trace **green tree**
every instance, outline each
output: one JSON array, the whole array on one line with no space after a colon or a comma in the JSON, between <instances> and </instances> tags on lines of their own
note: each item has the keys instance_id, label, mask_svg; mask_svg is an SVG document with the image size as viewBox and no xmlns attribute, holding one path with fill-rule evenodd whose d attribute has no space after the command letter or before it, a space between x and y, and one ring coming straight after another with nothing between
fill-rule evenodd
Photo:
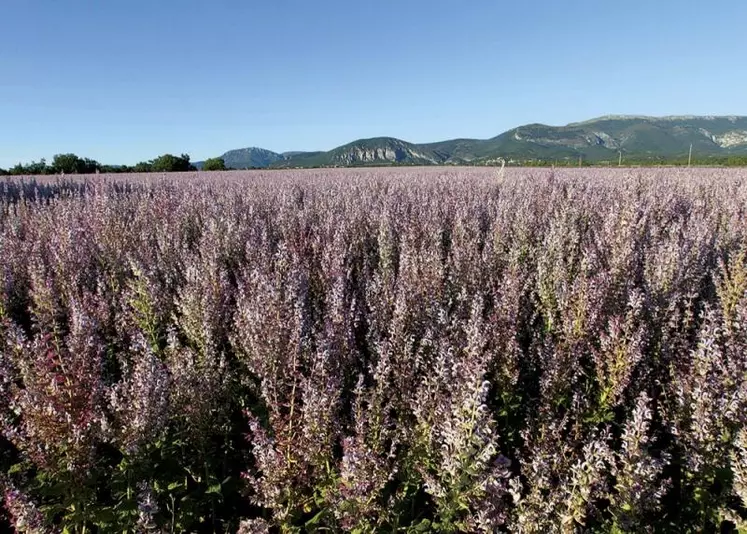
<instances>
[{"instance_id":1,"label":"green tree","mask_svg":"<svg viewBox=\"0 0 747 534\"><path fill-rule=\"evenodd\" d=\"M19 163L14 166L10 168L9 173L12 175L21 175L26 174L25 170L25 166L20 163Z\"/></svg>"},{"instance_id":2,"label":"green tree","mask_svg":"<svg viewBox=\"0 0 747 534\"><path fill-rule=\"evenodd\" d=\"M0 176L6 176L10 174L9 172L4 169L0 168Z\"/></svg>"},{"instance_id":3,"label":"green tree","mask_svg":"<svg viewBox=\"0 0 747 534\"><path fill-rule=\"evenodd\" d=\"M51 168L46 164L46 160L43 158L38 162L33 161L29 164L25 165L19 163L10 169L10 175L42 175L51 173Z\"/></svg>"},{"instance_id":4,"label":"green tree","mask_svg":"<svg viewBox=\"0 0 747 534\"><path fill-rule=\"evenodd\" d=\"M140 172L135 170L135 167L131 167L126 165L102 165L100 169L101 173L111 174L115 173L119 173ZM143 163L143 165L148 165L147 163ZM146 170L142 172L147 172Z\"/></svg>"},{"instance_id":5,"label":"green tree","mask_svg":"<svg viewBox=\"0 0 747 534\"><path fill-rule=\"evenodd\" d=\"M89 174L95 173L101 170L102 166L98 161L87 158L83 158L83 165L84 173Z\"/></svg>"},{"instance_id":6,"label":"green tree","mask_svg":"<svg viewBox=\"0 0 747 534\"><path fill-rule=\"evenodd\" d=\"M151 162L139 162L132 168L133 172L142 173L148 172L152 172L153 168Z\"/></svg>"},{"instance_id":7,"label":"green tree","mask_svg":"<svg viewBox=\"0 0 747 534\"><path fill-rule=\"evenodd\" d=\"M70 153L68 154L58 154L54 156L51 167L53 173L78 174L87 174L94 173L102 167L97 161L86 158L81 158L74 154Z\"/></svg>"},{"instance_id":8,"label":"green tree","mask_svg":"<svg viewBox=\"0 0 747 534\"><path fill-rule=\"evenodd\" d=\"M203 164L202 170L207 171L222 171L227 169L223 158L210 158L205 160Z\"/></svg>"},{"instance_id":9,"label":"green tree","mask_svg":"<svg viewBox=\"0 0 747 534\"><path fill-rule=\"evenodd\" d=\"M165 154L155 159L150 162L152 172L184 172L194 170L196 169L190 162L190 155L184 154L178 157L171 154Z\"/></svg>"},{"instance_id":10,"label":"green tree","mask_svg":"<svg viewBox=\"0 0 747 534\"><path fill-rule=\"evenodd\" d=\"M75 154L70 153L68 154L58 154L53 157L52 166L53 172L56 173L77 174L81 172L82 160Z\"/></svg>"}]
</instances>

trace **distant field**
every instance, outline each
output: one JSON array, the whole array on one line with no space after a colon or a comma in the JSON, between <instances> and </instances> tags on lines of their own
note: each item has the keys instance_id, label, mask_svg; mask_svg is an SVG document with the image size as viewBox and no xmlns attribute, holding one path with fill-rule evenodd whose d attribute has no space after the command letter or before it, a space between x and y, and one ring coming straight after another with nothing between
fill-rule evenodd
<instances>
[{"instance_id":1,"label":"distant field","mask_svg":"<svg viewBox=\"0 0 747 534\"><path fill-rule=\"evenodd\" d=\"M0 178L0 485L5 526L21 532L496 532L699 532L747 524L747 169L518 169L429 167Z\"/></svg>"}]
</instances>

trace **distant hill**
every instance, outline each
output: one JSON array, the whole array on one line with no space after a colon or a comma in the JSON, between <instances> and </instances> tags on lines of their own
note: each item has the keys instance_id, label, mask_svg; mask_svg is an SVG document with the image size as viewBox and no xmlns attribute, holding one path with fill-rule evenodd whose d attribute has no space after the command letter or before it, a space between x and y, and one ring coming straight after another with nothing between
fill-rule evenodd
<instances>
[{"instance_id":1,"label":"distant hill","mask_svg":"<svg viewBox=\"0 0 747 534\"><path fill-rule=\"evenodd\" d=\"M290 168L377 165L490 164L502 159L522 162L539 161L574 161L580 158L588 162L617 161L620 154L625 158L641 161L687 157L691 144L696 157L747 155L747 116L679 116L659 117L637 116L606 116L562 126L530 124L514 128L490 139L456 139L431 143L415 144L391 137L382 137L358 140L325 152L287 152L280 154L258 148L232 150L223 155L227 165L232 168L259 167Z\"/></svg>"},{"instance_id":2,"label":"distant hill","mask_svg":"<svg viewBox=\"0 0 747 534\"><path fill-rule=\"evenodd\" d=\"M247 147L249 148L236 149L226 152L219 157L223 159L227 168L234 169L257 168L265 168L276 162L284 159L283 155L274 152L266 149L255 147ZM200 161L193 164L200 170L204 162Z\"/></svg>"},{"instance_id":3,"label":"distant hill","mask_svg":"<svg viewBox=\"0 0 747 534\"><path fill-rule=\"evenodd\" d=\"M504 153L504 157L525 157L529 153L546 158L583 156L587 160L596 161L613 158L622 150L623 155L640 159L681 157L687 154L691 144L696 155L747 155L747 117L648 117L610 116L572 124L562 127L554 127L536 124L515 128L491 140L491 151Z\"/></svg>"},{"instance_id":4,"label":"distant hill","mask_svg":"<svg viewBox=\"0 0 747 534\"><path fill-rule=\"evenodd\" d=\"M286 151L288 152L283 152L281 155L285 158L297 157L305 155L322 153L320 152L296 151Z\"/></svg>"},{"instance_id":5,"label":"distant hill","mask_svg":"<svg viewBox=\"0 0 747 534\"><path fill-rule=\"evenodd\" d=\"M344 167L355 166L396 164L427 165L442 163L444 159L433 151L426 148L397 139L388 137L360 139L326 152L307 153L289 157L281 162L276 162L273 167L320 166L335 166Z\"/></svg>"}]
</instances>

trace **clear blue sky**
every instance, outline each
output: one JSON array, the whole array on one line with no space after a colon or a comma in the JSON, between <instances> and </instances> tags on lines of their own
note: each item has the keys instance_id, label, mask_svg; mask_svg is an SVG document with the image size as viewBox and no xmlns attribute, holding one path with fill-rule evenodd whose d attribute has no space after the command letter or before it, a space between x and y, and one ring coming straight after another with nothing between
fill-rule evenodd
<instances>
[{"instance_id":1,"label":"clear blue sky","mask_svg":"<svg viewBox=\"0 0 747 534\"><path fill-rule=\"evenodd\" d=\"M107 163L134 163L166 152L189 153L195 161L238 147L259 146L277 151L329 149L357 138L387 135L419 143L458 137L488 138L526 122L562 124L605 114L747 114L747 3L743 0L624 0L613 2L594 0L450 0L264 0L0 0L0 168L69 151Z\"/></svg>"}]
</instances>

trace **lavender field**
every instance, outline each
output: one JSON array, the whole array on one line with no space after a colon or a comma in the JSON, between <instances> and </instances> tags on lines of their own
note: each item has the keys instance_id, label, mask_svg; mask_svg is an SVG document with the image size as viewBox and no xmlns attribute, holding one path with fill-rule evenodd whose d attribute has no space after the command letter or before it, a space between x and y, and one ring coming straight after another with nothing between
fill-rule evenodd
<instances>
[{"instance_id":1,"label":"lavender field","mask_svg":"<svg viewBox=\"0 0 747 534\"><path fill-rule=\"evenodd\" d=\"M19 532L356 532L516 532L703 532L747 528L747 171L708 169L572 169L392 168L4 179L0 184L0 526Z\"/></svg>"}]
</instances>

